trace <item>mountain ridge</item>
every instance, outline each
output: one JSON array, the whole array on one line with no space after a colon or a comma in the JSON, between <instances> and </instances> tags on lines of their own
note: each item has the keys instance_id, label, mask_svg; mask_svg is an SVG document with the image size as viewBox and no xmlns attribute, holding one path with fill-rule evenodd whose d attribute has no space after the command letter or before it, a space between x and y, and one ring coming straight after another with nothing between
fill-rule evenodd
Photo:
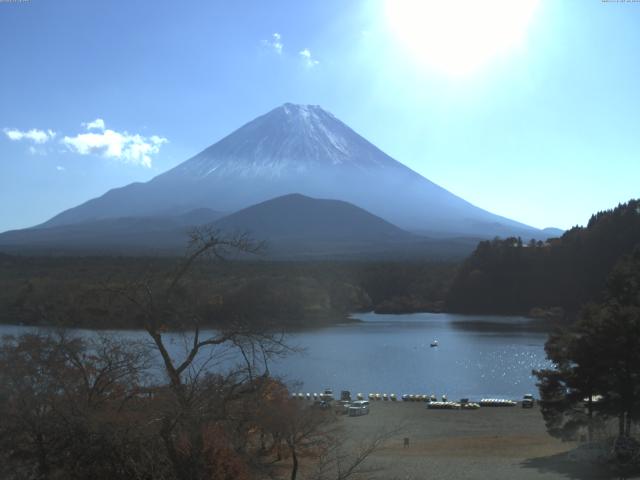
<instances>
[{"instance_id":1,"label":"mountain ridge","mask_svg":"<svg viewBox=\"0 0 640 480\"><path fill-rule=\"evenodd\" d=\"M0 234L0 249L9 252L63 255L73 254L175 255L184 252L189 239L189 231L196 227L212 228L223 236L247 233L251 239L266 243L261 258L275 260L330 259L427 259L448 260L462 258L473 250L477 242L469 239L449 239L445 241L421 237L410 233L348 202L329 199L316 199L299 194L291 194L271 199L219 218L220 213L205 209L197 209L181 215L162 217L127 217L112 219L90 220L72 224L13 231Z\"/></svg>"},{"instance_id":2,"label":"mountain ridge","mask_svg":"<svg viewBox=\"0 0 640 480\"><path fill-rule=\"evenodd\" d=\"M102 196L60 213L40 226L45 227L74 223L89 219L113 218L125 216L152 216L162 210L186 211L202 207L228 212L233 212L275 197L297 192L316 198L329 198L346 201L362 208L405 230L426 232L436 236L467 236L487 238L516 235L526 238L547 238L545 232L513 220L490 213L475 206L422 176L383 152L334 116L318 106L302 106L287 103L250 121L184 162L144 183L135 183L109 191Z\"/></svg>"}]
</instances>

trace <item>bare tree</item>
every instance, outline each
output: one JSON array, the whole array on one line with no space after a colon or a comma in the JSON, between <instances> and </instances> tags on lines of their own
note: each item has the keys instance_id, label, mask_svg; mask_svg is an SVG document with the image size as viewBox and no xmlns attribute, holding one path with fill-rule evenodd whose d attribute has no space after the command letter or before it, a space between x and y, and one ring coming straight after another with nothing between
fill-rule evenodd
<instances>
[{"instance_id":1,"label":"bare tree","mask_svg":"<svg viewBox=\"0 0 640 480\"><path fill-rule=\"evenodd\" d=\"M388 440L403 430L404 426L397 426L393 428L383 428L376 431L366 440L358 443L348 440L341 429L335 430L331 433L331 440L328 444L328 448L321 452L315 465L315 470L310 478L314 480L343 480L363 478L372 479L374 474L382 469L371 464L371 456L381 449Z\"/></svg>"},{"instance_id":2,"label":"bare tree","mask_svg":"<svg viewBox=\"0 0 640 480\"><path fill-rule=\"evenodd\" d=\"M166 398L164 413L161 417L160 434L177 478L190 479L201 478L203 473L214 468L215 459L207 458L207 432L224 430L229 440L232 436L231 429L242 442L250 425L239 415L235 417L235 424L230 428L238 402L231 408L233 402L260 388L260 377L268 376L268 361L275 356L282 355L290 350L284 342L283 335L264 330L240 317L228 318L214 330L203 331L211 306L220 301L220 296L193 281L192 273L200 261L205 259L222 261L234 252L244 255L260 253L262 245L253 241L245 234L226 236L211 228L200 228L191 231L188 252L178 267L165 278L140 280L117 288L109 287L116 297L123 298L135 309L140 326L148 333L160 355L172 395ZM239 353L242 363L228 374L214 374L207 368L216 350L230 347ZM178 360L170 354L163 335L172 328L184 331L186 349L184 358ZM243 454L244 447L239 440L234 453Z\"/></svg>"},{"instance_id":3,"label":"bare tree","mask_svg":"<svg viewBox=\"0 0 640 480\"><path fill-rule=\"evenodd\" d=\"M68 336L64 331L53 334L27 334L17 338L5 337L0 348L0 445L12 477L18 477L21 469L28 471L34 466L38 477L44 479L57 476L64 470L69 478L72 471L77 477L108 478L124 474L135 479L133 464L140 464L140 458L131 461L136 455L131 441L142 434L145 415L130 407L137 401L138 387L148 365L147 351L136 344L102 336L90 339Z\"/></svg>"}]
</instances>

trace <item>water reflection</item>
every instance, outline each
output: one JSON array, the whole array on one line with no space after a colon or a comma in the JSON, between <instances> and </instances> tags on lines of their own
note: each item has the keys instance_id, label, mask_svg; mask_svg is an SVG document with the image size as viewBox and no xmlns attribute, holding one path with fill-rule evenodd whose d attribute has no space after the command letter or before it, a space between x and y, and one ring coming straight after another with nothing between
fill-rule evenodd
<instances>
[{"instance_id":1,"label":"water reflection","mask_svg":"<svg viewBox=\"0 0 640 480\"><path fill-rule=\"evenodd\" d=\"M527 320L521 317L475 317L441 314L384 315L364 314L354 316L363 322L293 335L292 340L308 349L306 356L296 361L288 359L277 364L273 370L292 380L297 379L304 381L304 388L310 391L319 391L325 385L332 385L335 391L343 388L364 393L369 392L447 394L450 398L494 396L520 397L525 393L535 391L535 382L530 370L547 366L543 348L546 337L544 332L512 329L491 330L486 327L488 320L504 324L526 324ZM433 348L429 344L436 338L440 346ZM481 327L474 330L471 326L476 320Z\"/></svg>"}]
</instances>

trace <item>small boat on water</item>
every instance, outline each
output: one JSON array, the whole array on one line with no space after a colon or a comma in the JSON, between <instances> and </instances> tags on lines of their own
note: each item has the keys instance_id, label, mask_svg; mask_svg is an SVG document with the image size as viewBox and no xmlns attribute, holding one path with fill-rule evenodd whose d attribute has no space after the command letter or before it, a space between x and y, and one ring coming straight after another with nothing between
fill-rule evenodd
<instances>
[{"instance_id":1,"label":"small boat on water","mask_svg":"<svg viewBox=\"0 0 640 480\"><path fill-rule=\"evenodd\" d=\"M434 340L430 343L430 347L438 347L439 345L439 344L438 340Z\"/></svg>"}]
</instances>

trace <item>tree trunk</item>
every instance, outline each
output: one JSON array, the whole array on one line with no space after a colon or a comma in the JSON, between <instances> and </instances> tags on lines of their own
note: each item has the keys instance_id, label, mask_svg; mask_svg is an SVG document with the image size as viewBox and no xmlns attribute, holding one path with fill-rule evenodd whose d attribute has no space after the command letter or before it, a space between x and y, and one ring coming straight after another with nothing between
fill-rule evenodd
<instances>
[{"instance_id":1,"label":"tree trunk","mask_svg":"<svg viewBox=\"0 0 640 480\"><path fill-rule=\"evenodd\" d=\"M296 480L298 468L298 459L296 454L296 450L294 446L290 444L291 445L289 445L292 456L292 460L293 462L291 475L290 479L292 480Z\"/></svg>"},{"instance_id":2,"label":"tree trunk","mask_svg":"<svg viewBox=\"0 0 640 480\"><path fill-rule=\"evenodd\" d=\"M40 432L37 436L38 465L38 470L41 478L45 480L49 478L50 471L47 459L47 453L44 444L43 436Z\"/></svg>"},{"instance_id":3,"label":"tree trunk","mask_svg":"<svg viewBox=\"0 0 640 480\"><path fill-rule=\"evenodd\" d=\"M588 400L588 441L591 442L593 441L593 399L592 395L589 395Z\"/></svg>"},{"instance_id":4,"label":"tree trunk","mask_svg":"<svg viewBox=\"0 0 640 480\"><path fill-rule=\"evenodd\" d=\"M625 428L625 423L624 412L620 412L622 413L619 413L619 435L620 437L624 436Z\"/></svg>"}]
</instances>

